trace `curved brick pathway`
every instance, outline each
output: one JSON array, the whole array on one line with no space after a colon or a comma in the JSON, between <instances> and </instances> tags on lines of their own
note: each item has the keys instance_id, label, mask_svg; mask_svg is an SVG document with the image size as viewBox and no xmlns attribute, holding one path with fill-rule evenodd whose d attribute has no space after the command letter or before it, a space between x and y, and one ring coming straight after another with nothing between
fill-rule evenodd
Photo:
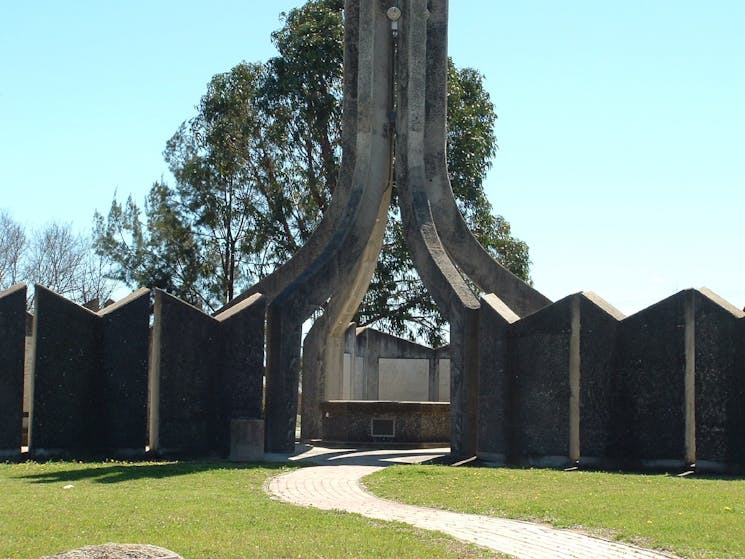
<instances>
[{"instance_id":1,"label":"curved brick pathway","mask_svg":"<svg viewBox=\"0 0 745 559\"><path fill-rule=\"evenodd\" d=\"M288 459L310 461L324 465L304 468L272 478L265 488L273 497L293 504L327 510L340 510L386 521L403 522L422 529L444 532L458 539L522 559L594 559L603 558L670 559L671 555L599 539L568 530L561 530L526 522L444 511L402 504L378 498L365 491L360 482L361 478L394 463L408 463L419 462L447 452L440 449L436 451L334 451L326 449L312 449Z\"/></svg>"}]
</instances>

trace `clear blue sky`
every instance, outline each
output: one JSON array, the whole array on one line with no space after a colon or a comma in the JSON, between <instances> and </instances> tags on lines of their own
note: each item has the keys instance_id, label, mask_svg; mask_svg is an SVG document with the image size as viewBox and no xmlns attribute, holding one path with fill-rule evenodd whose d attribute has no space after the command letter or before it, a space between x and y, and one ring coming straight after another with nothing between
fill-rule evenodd
<instances>
[{"instance_id":1,"label":"clear blue sky","mask_svg":"<svg viewBox=\"0 0 745 559\"><path fill-rule=\"evenodd\" d=\"M584 289L594 291L628 314L687 287L709 287L739 307L745 305L745 60L745 3L739 0L594 2L455 0L451 3L450 52L457 65L474 67L483 72L499 117L497 131L500 147L486 186L496 212L508 218L516 235L530 244L535 286L553 300ZM140 202L154 180L169 176L161 155L166 141L182 121L190 117L210 78L240 62L264 60L275 54L268 35L280 25L279 13L303 2L286 0L256 1L133 0L115 3L96 0L17 2L0 0L0 206L31 228L58 219L88 232L95 209L106 212L116 189L121 199L132 193Z\"/></svg>"}]
</instances>

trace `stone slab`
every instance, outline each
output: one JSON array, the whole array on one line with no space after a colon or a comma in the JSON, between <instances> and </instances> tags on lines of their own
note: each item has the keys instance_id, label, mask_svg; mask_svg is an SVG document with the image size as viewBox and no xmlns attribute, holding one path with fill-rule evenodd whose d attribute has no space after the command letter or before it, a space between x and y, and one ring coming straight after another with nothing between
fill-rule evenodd
<instances>
[{"instance_id":1,"label":"stone slab","mask_svg":"<svg viewBox=\"0 0 745 559\"><path fill-rule=\"evenodd\" d=\"M100 421L102 401L98 384L98 348L100 331L96 314L37 284L35 291L34 348L35 352L30 417L29 450L35 456L87 454L102 435L102 426Z\"/></svg>"},{"instance_id":2,"label":"stone slab","mask_svg":"<svg viewBox=\"0 0 745 559\"><path fill-rule=\"evenodd\" d=\"M738 361L738 325L742 320L743 312L731 307L709 292L703 290L695 292L695 414L696 462L698 470L736 470L736 463L742 465L741 454L745 437L742 422L742 412L745 395L743 391L743 367Z\"/></svg>"},{"instance_id":3,"label":"stone slab","mask_svg":"<svg viewBox=\"0 0 745 559\"><path fill-rule=\"evenodd\" d=\"M26 310L26 285L18 284L8 289L0 292L0 459L16 457L21 453L22 434L24 386L25 338Z\"/></svg>"},{"instance_id":4,"label":"stone slab","mask_svg":"<svg viewBox=\"0 0 745 559\"><path fill-rule=\"evenodd\" d=\"M592 292L580 295L580 373L579 432L580 464L608 465L607 455L609 442L611 435L611 405L615 375L614 367L619 323L625 316Z\"/></svg>"},{"instance_id":5,"label":"stone slab","mask_svg":"<svg viewBox=\"0 0 745 559\"><path fill-rule=\"evenodd\" d=\"M144 454L147 442L148 366L150 335L149 323L150 315L150 289L141 289L99 312L101 333L99 356L100 360L100 393L97 397L102 399L101 415L102 429L100 439L96 441L96 448L108 454L130 456Z\"/></svg>"},{"instance_id":6,"label":"stone slab","mask_svg":"<svg viewBox=\"0 0 745 559\"><path fill-rule=\"evenodd\" d=\"M686 301L691 295L691 291L683 291L666 299L623 320L620 324L616 368L617 378L613 396L611 445L608 452L624 467L639 467L682 468L686 459L685 377L686 371L686 325L685 317Z\"/></svg>"},{"instance_id":7,"label":"stone slab","mask_svg":"<svg viewBox=\"0 0 745 559\"><path fill-rule=\"evenodd\" d=\"M572 303L575 296L570 296L512 324L509 329L509 364L511 376L509 416L511 422L508 461L518 464L568 463L570 459L570 375L569 371Z\"/></svg>"},{"instance_id":8,"label":"stone slab","mask_svg":"<svg viewBox=\"0 0 745 559\"><path fill-rule=\"evenodd\" d=\"M479 343L480 351L478 446L478 455L495 462L505 462L508 453L509 429L511 424L509 398L511 383L511 374L508 361L508 327L519 319L495 294L489 294L481 298Z\"/></svg>"},{"instance_id":9,"label":"stone slab","mask_svg":"<svg viewBox=\"0 0 745 559\"><path fill-rule=\"evenodd\" d=\"M254 462L261 461L264 456L264 421L260 419L232 419L230 422L230 460L236 462Z\"/></svg>"},{"instance_id":10,"label":"stone slab","mask_svg":"<svg viewBox=\"0 0 745 559\"><path fill-rule=\"evenodd\" d=\"M156 546L144 544L128 544L109 543L101 545L89 546L50 556L41 557L40 559L184 559L174 552L164 548Z\"/></svg>"},{"instance_id":11,"label":"stone slab","mask_svg":"<svg viewBox=\"0 0 745 559\"><path fill-rule=\"evenodd\" d=\"M423 359L380 358L378 362L380 387L379 388L379 396L380 400L403 401L428 401L429 393L430 359Z\"/></svg>"}]
</instances>

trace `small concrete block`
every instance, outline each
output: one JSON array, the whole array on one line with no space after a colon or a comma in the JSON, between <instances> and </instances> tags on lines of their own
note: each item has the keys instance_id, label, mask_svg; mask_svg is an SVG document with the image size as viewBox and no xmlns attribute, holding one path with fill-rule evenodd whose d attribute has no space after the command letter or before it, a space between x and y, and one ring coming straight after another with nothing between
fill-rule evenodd
<instances>
[{"instance_id":1,"label":"small concrete block","mask_svg":"<svg viewBox=\"0 0 745 559\"><path fill-rule=\"evenodd\" d=\"M230 423L230 460L236 462L252 462L261 461L264 456L264 421L259 419L233 419Z\"/></svg>"}]
</instances>

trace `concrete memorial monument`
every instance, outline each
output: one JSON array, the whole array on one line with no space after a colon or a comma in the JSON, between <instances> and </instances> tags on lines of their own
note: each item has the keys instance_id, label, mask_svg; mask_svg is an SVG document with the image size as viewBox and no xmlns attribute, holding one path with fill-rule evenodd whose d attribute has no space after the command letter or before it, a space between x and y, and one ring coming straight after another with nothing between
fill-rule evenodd
<instances>
[{"instance_id":1,"label":"concrete memorial monument","mask_svg":"<svg viewBox=\"0 0 745 559\"><path fill-rule=\"evenodd\" d=\"M149 333L150 291L143 290L101 312L92 312L37 286L28 391L23 389L25 286L16 286L0 295L0 457L19 454L23 397L30 401L31 454L143 451L148 440L152 453L231 456L236 460L254 460L263 454L262 436L269 453L294 451L300 374L302 368L302 436L361 442L378 441L427 443L449 437L452 453L518 464L599 465L604 467L685 468L740 472L745 470L745 313L705 289L686 290L627 318L592 292L577 293L554 303L499 265L471 235L453 197L446 162L448 0L345 0L342 164L332 203L311 238L290 260L212 317L163 292L156 292L152 329ZM349 325L368 287L381 249L395 179L406 243L420 277L450 325L450 344L445 348L427 348ZM301 348L303 323L315 314L316 318ZM469 286L475 285L485 294L479 299Z\"/></svg>"},{"instance_id":2,"label":"concrete memorial monument","mask_svg":"<svg viewBox=\"0 0 745 559\"><path fill-rule=\"evenodd\" d=\"M519 314L534 312L550 301L493 260L470 233L456 205L449 182L446 164L447 40L448 0L404 0L397 2L364 2L349 0L345 3L345 35L343 149L341 172L332 205L312 238L289 262L245 294L260 292L268 297L266 440L269 451L290 451L294 448L298 382L301 363L301 325L315 310L324 309L324 316L315 323L310 339L318 347L306 348L305 375L309 375L303 392L306 403L324 400L324 381L343 370L343 338L369 284L380 251L394 177L400 193L399 200L407 244L421 278L450 323L451 383L451 445L454 453L475 454L478 365L478 300L469 289L463 274L484 290L498 293Z\"/></svg>"}]
</instances>

